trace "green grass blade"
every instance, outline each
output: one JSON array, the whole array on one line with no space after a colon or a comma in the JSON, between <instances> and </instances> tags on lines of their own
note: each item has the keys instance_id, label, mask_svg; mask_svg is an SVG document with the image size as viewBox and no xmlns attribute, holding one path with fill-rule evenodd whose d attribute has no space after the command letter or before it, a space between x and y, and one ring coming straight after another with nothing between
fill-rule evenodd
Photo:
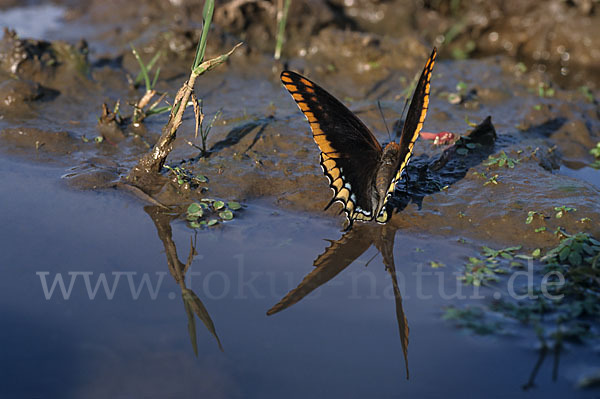
<instances>
[{"instance_id":1,"label":"green grass blade","mask_svg":"<svg viewBox=\"0 0 600 399\"><path fill-rule=\"evenodd\" d=\"M143 62L140 56L137 51L134 47L135 46L131 45L132 51L137 61L140 66L141 71L140 72L142 75L145 82L147 92L151 90L150 79L148 74L148 70L146 66Z\"/></svg>"},{"instance_id":2,"label":"green grass blade","mask_svg":"<svg viewBox=\"0 0 600 399\"><path fill-rule=\"evenodd\" d=\"M193 70L199 66L203 62L205 52L208 34L210 27L214 10L214 0L206 0L203 11L203 28L202 33L197 49L195 59L193 64L192 69Z\"/></svg>"},{"instance_id":3,"label":"green grass blade","mask_svg":"<svg viewBox=\"0 0 600 399\"><path fill-rule=\"evenodd\" d=\"M154 108L147 111L146 113L146 117L153 115L161 114L170 111L172 107L170 106L164 106L162 107Z\"/></svg>"},{"instance_id":4,"label":"green grass blade","mask_svg":"<svg viewBox=\"0 0 600 399\"><path fill-rule=\"evenodd\" d=\"M159 50L153 57L146 67L148 71L152 70L152 69L162 54ZM141 82L143 78L142 73L143 72L139 72L134 82L134 86L138 86Z\"/></svg>"},{"instance_id":5,"label":"green grass blade","mask_svg":"<svg viewBox=\"0 0 600 399\"><path fill-rule=\"evenodd\" d=\"M155 74L154 78L151 85L151 87L153 90L155 86L160 73L161 68L159 67L158 67Z\"/></svg>"},{"instance_id":6,"label":"green grass blade","mask_svg":"<svg viewBox=\"0 0 600 399\"><path fill-rule=\"evenodd\" d=\"M276 46L274 57L276 60L280 59L282 47L285 40L285 30L289 8L292 0L285 0L284 6L278 22L278 28Z\"/></svg>"}]
</instances>

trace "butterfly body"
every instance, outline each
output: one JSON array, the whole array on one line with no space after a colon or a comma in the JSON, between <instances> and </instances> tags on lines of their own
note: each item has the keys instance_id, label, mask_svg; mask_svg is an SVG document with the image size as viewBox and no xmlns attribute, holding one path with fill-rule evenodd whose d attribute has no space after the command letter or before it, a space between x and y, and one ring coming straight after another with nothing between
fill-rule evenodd
<instances>
[{"instance_id":1,"label":"butterfly body","mask_svg":"<svg viewBox=\"0 0 600 399\"><path fill-rule=\"evenodd\" d=\"M419 81L409 109L399 143L391 142L383 148L365 125L356 116L334 97L319 86L295 72L283 71L281 75L282 82L294 99L310 124L315 142L321 151L320 164L329 181L329 186L334 190L334 195L326 209L335 202L341 202L349 222L348 229L355 220L366 221L375 220L380 223L385 223L389 218L387 204L412 154L414 145L424 122L429 100L429 83L436 53L434 48Z\"/></svg>"}]
</instances>

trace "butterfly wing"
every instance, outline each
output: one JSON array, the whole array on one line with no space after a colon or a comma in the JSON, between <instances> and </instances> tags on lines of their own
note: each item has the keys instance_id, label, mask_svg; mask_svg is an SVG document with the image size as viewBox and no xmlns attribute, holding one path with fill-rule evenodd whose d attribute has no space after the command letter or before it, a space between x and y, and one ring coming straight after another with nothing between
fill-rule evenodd
<instances>
[{"instance_id":1,"label":"butterfly wing","mask_svg":"<svg viewBox=\"0 0 600 399\"><path fill-rule=\"evenodd\" d=\"M310 124L314 139L321 152L320 163L325 174L329 179L330 186L334 191L334 196L326 209L335 201L339 201L344 205L343 209L351 224L355 220L372 220L374 216L371 198L373 190L373 184L383 149L368 128L348 109L339 101L326 91L314 83L298 74L290 71L284 71L281 75L281 80L296 102Z\"/></svg>"},{"instance_id":2,"label":"butterfly wing","mask_svg":"<svg viewBox=\"0 0 600 399\"><path fill-rule=\"evenodd\" d=\"M429 105L430 89L430 81L437 54L435 46L423 70L412 98L407 114L400 138L400 154L399 167L395 177L392 180L386 198L386 203L393 193L395 189L396 184L401 178L412 155L415 143L423 126ZM385 223L389 218L389 214L386 210L376 217L378 222Z\"/></svg>"}]
</instances>

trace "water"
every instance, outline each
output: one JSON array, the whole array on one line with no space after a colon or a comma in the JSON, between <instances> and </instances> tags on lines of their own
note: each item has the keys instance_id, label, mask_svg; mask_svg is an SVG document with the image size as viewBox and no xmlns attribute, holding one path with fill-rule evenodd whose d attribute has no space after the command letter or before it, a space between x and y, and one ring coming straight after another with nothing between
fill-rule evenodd
<instances>
[{"instance_id":1,"label":"water","mask_svg":"<svg viewBox=\"0 0 600 399\"><path fill-rule=\"evenodd\" d=\"M24 7L16 7L0 11L0 27L14 29L20 37L24 37L38 39L45 39L49 33L58 31L63 24L62 19L66 10L64 7L51 4L45 4L43 5L35 5Z\"/></svg>"},{"instance_id":2,"label":"water","mask_svg":"<svg viewBox=\"0 0 600 399\"><path fill-rule=\"evenodd\" d=\"M576 178L587 182L593 185L597 188L600 188L600 170L592 168L587 166L583 166L576 169L563 166L560 169L560 173L564 175Z\"/></svg>"},{"instance_id":3,"label":"water","mask_svg":"<svg viewBox=\"0 0 600 399\"><path fill-rule=\"evenodd\" d=\"M368 264L377 251L372 247L342 272L298 303L274 315L266 317L266 311L313 270L312 261L329 245L320 238L337 239L341 234L330 220L277 211L256 203L231 224L195 234L198 255L187 275L187 286L197 294L208 311L224 349L221 353L215 339L196 318L198 357L194 355L180 289L169 272L163 246L154 223L140 203L115 191L82 193L65 190L57 181L63 169L10 162L5 158L0 161L5 183L0 195L3 206L0 215L3 222L0 280L1 336L3 351L1 397L164 397L173 395L215 397L438 397L452 390L454 398L486 391L485 397L571 395L573 381L560 372L558 381L551 382L551 361L545 361L537 378L538 386L529 393L521 390L536 362L536 352L529 344L515 345L513 337L479 338L464 334L440 320L441 307L449 301L440 298L439 283L450 293L456 281L451 274L417 276L423 264L415 247L423 248L429 256L442 256L451 269L468 251L457 244L430 237L408 237L396 232L394 250L399 285L410 330L408 353L410 380L406 379L392 284L379 255ZM193 232L180 221L171 222L172 238L181 260L185 261ZM111 288L117 274L121 275L110 300L101 286L93 300L85 286L86 274L93 289L99 276L105 275ZM71 276L76 276L68 300L57 287L48 300L41 280L46 279L48 288L57 275L62 276L68 289ZM136 293L145 275L156 292L149 291L147 286ZM560 359L568 365L576 353L568 351ZM587 357L577 354L579 363Z\"/></svg>"}]
</instances>

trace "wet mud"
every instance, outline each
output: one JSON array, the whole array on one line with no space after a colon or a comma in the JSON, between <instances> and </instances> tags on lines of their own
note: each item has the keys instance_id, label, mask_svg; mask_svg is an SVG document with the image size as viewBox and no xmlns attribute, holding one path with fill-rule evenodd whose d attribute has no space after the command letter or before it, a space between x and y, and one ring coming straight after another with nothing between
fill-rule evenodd
<instances>
[{"instance_id":1,"label":"wet mud","mask_svg":"<svg viewBox=\"0 0 600 399\"><path fill-rule=\"evenodd\" d=\"M540 47L527 38L540 36L527 31L518 34L520 54L477 46L470 56L478 59L452 61L452 44L442 47L442 59L433 76L431 108L425 127L430 130L466 135L470 128L463 120L481 121L491 114L498 136L497 144L485 152L486 157L503 152L520 161L515 168L485 167L484 162L446 165L441 174L458 176L453 181L431 180L445 190L430 191L409 203L395 219L403 229L477 237L484 235L504 243L523 227L523 214L530 210L547 212L560 205L577 206L579 219L598 215L598 186L557 173L561 164L584 166L593 160L588 150L597 142L600 114L595 97L559 85L549 73L521 66L518 55L532 56L561 40L559 31L555 40ZM148 29L131 22L124 37L122 27L107 28L86 40L101 43L98 47L115 45L110 54L90 52L86 41L73 45L60 41L29 40L5 29L0 49L2 69L6 75L2 85L3 128L0 133L3 149L41 160L69 164L66 183L83 188L111 187L156 141L164 115L137 126L116 123L139 93L127 83L136 70L135 61L125 45L131 41L146 53L163 52L158 90L170 91L183 78L199 32L192 12L199 6L191 1L176 8L148 1L143 9L122 5L124 12L112 22L141 21ZM267 49L274 44L273 4L265 2L231 2L218 9L208 51L219 54L238 39L246 42L226 66L197 82L198 96L203 98L208 115L223 111L210 136L207 154L188 144L195 142L190 118L183 123L168 162L210 177L210 195L244 201L271 197L273 205L317 213L331 196L317 163L318 153L304 118L296 111L277 81L279 66L271 62ZM355 2L350 6L315 1L311 4L299 2L293 7L311 11L303 15L303 23L291 21L287 35L285 66L306 74L347 103L375 132L381 141L386 142L385 129L375 103L380 101L389 123L399 125L404 98L430 47L423 44L434 39L461 17L461 29L455 40L483 37L498 24L498 14L511 18L509 26L527 24L493 4L474 6L465 14L443 2L431 2L410 18L411 24L437 26L436 34L426 29L421 36L393 29L390 20L397 13L408 15L399 3ZM549 7L555 17L565 6L570 10L560 18L586 21L596 19L595 7L573 6L551 1L526 14L545 13ZM181 205L205 194L168 186L152 192L162 204ZM108 11L97 1L70 11L70 22L96 23ZM408 177L421 173L424 160L439 157L443 149L420 139ZM541 236L521 233L528 248L544 244ZM579 47L569 50L584 71L591 61L577 55ZM488 185L473 173L496 175L498 184ZM597 223L580 226L598 235ZM119 115L112 115L112 107L120 101ZM578 229L573 219L567 229ZM589 41L578 40L578 47ZM101 166L93 159L104 159Z\"/></svg>"}]
</instances>

